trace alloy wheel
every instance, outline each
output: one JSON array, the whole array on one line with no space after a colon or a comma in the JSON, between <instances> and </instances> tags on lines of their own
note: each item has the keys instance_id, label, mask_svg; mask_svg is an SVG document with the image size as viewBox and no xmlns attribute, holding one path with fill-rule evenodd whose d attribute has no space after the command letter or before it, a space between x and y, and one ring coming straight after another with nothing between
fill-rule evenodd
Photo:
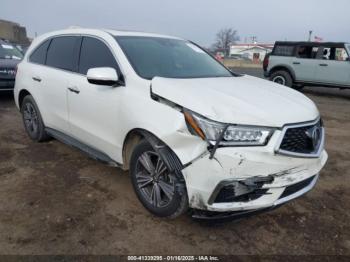
<instances>
[{"instance_id":1,"label":"alloy wheel","mask_svg":"<svg viewBox=\"0 0 350 262\"><path fill-rule=\"evenodd\" d=\"M273 82L283 85L286 85L286 80L283 76L279 76L279 75L273 78Z\"/></svg>"},{"instance_id":2,"label":"alloy wheel","mask_svg":"<svg viewBox=\"0 0 350 262\"><path fill-rule=\"evenodd\" d=\"M23 116L26 129L29 133L33 135L37 134L39 127L39 122L38 115L34 107L31 103L27 103L24 105Z\"/></svg>"},{"instance_id":3,"label":"alloy wheel","mask_svg":"<svg viewBox=\"0 0 350 262\"><path fill-rule=\"evenodd\" d=\"M159 208L166 207L172 200L175 193L175 181L174 176L170 174L167 167L159 155L155 152L147 151L138 157L136 168L136 181L138 188L145 200L155 207Z\"/></svg>"}]
</instances>

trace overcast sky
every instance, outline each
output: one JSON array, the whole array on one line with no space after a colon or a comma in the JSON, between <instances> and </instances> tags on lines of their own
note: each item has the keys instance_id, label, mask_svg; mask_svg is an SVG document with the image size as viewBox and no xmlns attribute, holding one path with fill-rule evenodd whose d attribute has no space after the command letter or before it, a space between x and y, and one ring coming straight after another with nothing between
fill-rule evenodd
<instances>
[{"instance_id":1,"label":"overcast sky","mask_svg":"<svg viewBox=\"0 0 350 262\"><path fill-rule=\"evenodd\" d=\"M258 42L273 42L277 40L306 40L308 36L308 30L313 30L315 35L321 37L326 41L350 41L350 0L344 0L205 0L123 0L13 0L1 0L0 19L11 20L26 26L29 36L33 37L36 31L39 34L58 29L66 28L71 25L77 25L85 27L123 29L127 29L161 33L178 36L192 40L207 47L214 41L216 32L222 27L231 27L237 30L242 41L251 36L257 36Z\"/></svg>"}]
</instances>

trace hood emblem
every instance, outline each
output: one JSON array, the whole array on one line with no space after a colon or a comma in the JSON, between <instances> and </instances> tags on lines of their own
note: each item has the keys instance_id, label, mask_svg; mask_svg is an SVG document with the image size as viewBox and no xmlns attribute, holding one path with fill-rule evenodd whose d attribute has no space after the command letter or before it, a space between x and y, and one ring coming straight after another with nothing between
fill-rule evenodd
<instances>
[{"instance_id":1,"label":"hood emblem","mask_svg":"<svg viewBox=\"0 0 350 262\"><path fill-rule=\"evenodd\" d=\"M313 148L316 150L319 145L321 139L321 135L322 131L320 126L315 126L305 131L305 133L309 138L312 142Z\"/></svg>"}]
</instances>

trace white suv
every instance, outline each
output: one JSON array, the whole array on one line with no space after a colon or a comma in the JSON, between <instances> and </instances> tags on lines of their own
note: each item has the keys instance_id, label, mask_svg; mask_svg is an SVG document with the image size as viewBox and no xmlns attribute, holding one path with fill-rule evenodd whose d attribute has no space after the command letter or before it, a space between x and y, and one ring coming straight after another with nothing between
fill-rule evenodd
<instances>
[{"instance_id":1,"label":"white suv","mask_svg":"<svg viewBox=\"0 0 350 262\"><path fill-rule=\"evenodd\" d=\"M324 130L319 113L313 102L300 93L274 83L249 76L239 75L231 72L194 43L178 38L153 34L121 31L85 29L69 29L43 35L35 39L18 68L15 87L15 101L23 116L25 129L32 140L40 142L52 137L79 148L95 158L130 171L131 180L138 198L149 211L160 217L175 217L190 209L196 218L211 218L246 215L276 207L307 192L315 185L320 171L327 159L327 154L324 150Z\"/></svg>"}]
</instances>

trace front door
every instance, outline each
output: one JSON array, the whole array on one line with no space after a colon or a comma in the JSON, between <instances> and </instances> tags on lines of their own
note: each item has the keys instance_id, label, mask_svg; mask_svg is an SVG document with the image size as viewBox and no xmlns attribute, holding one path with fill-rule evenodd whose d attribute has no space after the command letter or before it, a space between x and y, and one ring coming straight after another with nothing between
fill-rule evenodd
<instances>
[{"instance_id":1,"label":"front door","mask_svg":"<svg viewBox=\"0 0 350 262\"><path fill-rule=\"evenodd\" d=\"M70 78L68 85L69 120L73 137L97 150L106 154L113 159L121 161L118 151L121 153L122 141L118 141L118 122L120 111L119 107L122 94L125 90L125 87L115 87L90 84L87 80L86 76L88 69L99 67L110 67L115 68L119 73L119 68L115 59L112 53L105 43L96 38L90 37L83 37L81 47L80 56L80 60L77 74Z\"/></svg>"},{"instance_id":2,"label":"front door","mask_svg":"<svg viewBox=\"0 0 350 262\"><path fill-rule=\"evenodd\" d=\"M346 49L340 46L338 47L328 47L326 46L322 48L322 54L317 61L315 80L322 83L334 85L339 85L344 86L342 85L350 86L350 65L349 56Z\"/></svg>"}]
</instances>

